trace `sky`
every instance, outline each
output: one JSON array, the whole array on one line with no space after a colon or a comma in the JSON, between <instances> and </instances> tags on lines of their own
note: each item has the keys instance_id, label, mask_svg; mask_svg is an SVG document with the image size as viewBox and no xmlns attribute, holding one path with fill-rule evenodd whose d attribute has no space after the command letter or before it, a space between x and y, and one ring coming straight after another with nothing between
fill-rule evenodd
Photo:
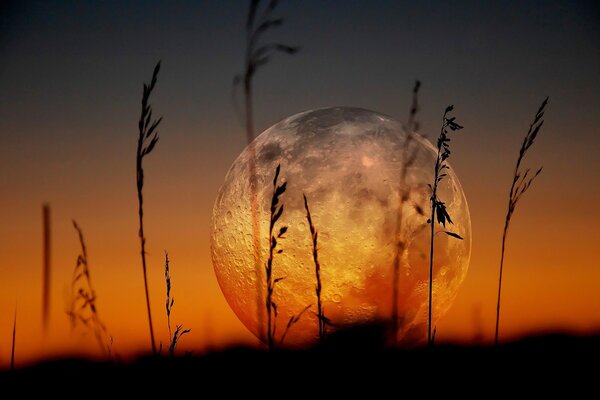
<instances>
[{"instance_id":1,"label":"sky","mask_svg":"<svg viewBox=\"0 0 600 400\"><path fill-rule=\"evenodd\" d=\"M145 203L150 295L158 340L168 342L164 309L163 250L169 250L175 299L174 320L193 330L180 344L182 351L255 341L226 304L215 279L210 257L209 229L213 203L228 168L246 145L243 127L232 101L232 78L242 70L247 1L32 1L4 2L0 7L0 283L0 366L8 363L14 311L17 307L17 362L95 350L93 341L77 332L71 334L65 312L66 294L79 249L71 219L76 219L85 233L100 315L114 339L114 352L125 356L150 349L137 235L137 205L134 164L142 82L147 81L157 60L164 62L152 101L155 112L164 116L157 148L146 160ZM256 132L260 132L286 117L308 109L337 105L364 107L406 121L414 79L422 80L420 121L424 135L435 136L443 109L450 103L465 129L454 139L452 164L467 196L472 219L473 241L470 269L453 307L438 324L437 340L467 342L493 336L501 237L509 187L520 142L543 98L550 95L544 126L526 164L545 167L540 177L520 204L512 221L505 264L501 334L506 339L553 329L588 335L600 329L600 236L594 222L600 191L597 184L600 116L600 7L594 2L573 1L485 2L311 1L289 0L277 7L286 24L270 35L275 40L302 46L298 55L277 57L257 74L255 81ZM42 203L51 205L53 255L51 319L47 334L41 330Z\"/></svg>"}]
</instances>

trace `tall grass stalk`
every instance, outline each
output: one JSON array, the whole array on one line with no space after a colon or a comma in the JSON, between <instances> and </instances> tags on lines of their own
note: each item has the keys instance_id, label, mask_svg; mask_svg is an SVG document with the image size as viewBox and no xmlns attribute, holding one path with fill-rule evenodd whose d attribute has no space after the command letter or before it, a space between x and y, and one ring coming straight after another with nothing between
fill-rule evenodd
<instances>
[{"instance_id":1,"label":"tall grass stalk","mask_svg":"<svg viewBox=\"0 0 600 400\"><path fill-rule=\"evenodd\" d=\"M280 165L277 165L275 175L273 181L273 192L270 209L269 238L269 254L265 268L267 292L266 299L267 323L267 343L270 350L274 349L274 339L276 331L277 305L273 300L273 293L276 284L286 277L273 278L273 261L275 252L279 254L284 251L277 248L278 243L278 239L283 239L288 228L284 225L279 228L278 233L274 234L275 225L282 215L284 208L284 204L280 204L280 197L286 192L287 182L283 182L280 186L278 182L280 171Z\"/></svg>"},{"instance_id":2,"label":"tall grass stalk","mask_svg":"<svg viewBox=\"0 0 600 400\"><path fill-rule=\"evenodd\" d=\"M317 299L317 307L318 329L319 339L321 342L325 338L326 330L326 324L329 320L325 316L325 311L322 302L321 295L322 287L320 267L318 256L318 233L313 223L306 195L303 195L307 219L309 225L313 250L313 258L315 266L315 270L316 284L315 291Z\"/></svg>"},{"instance_id":3,"label":"tall grass stalk","mask_svg":"<svg viewBox=\"0 0 600 400\"><path fill-rule=\"evenodd\" d=\"M456 131L464 128L456 122L454 117L448 118L447 115L454 109L452 105L446 108L443 116L441 129L437 142L437 153L434 171L434 179L432 184L427 184L432 193L430 198L431 208L431 215L429 221L431 233L430 238L429 289L428 318L428 345L432 346L434 342L432 334L432 301L433 273L435 225L435 219L437 216L437 222L441 224L444 228L443 232L452 237L462 240L462 237L455 233L446 230L446 222L453 224L452 220L446 209L445 203L440 200L437 193L439 183L448 175L444 171L450 169L446 162L451 153L449 144L450 140L448 136L449 131Z\"/></svg>"},{"instance_id":4,"label":"tall grass stalk","mask_svg":"<svg viewBox=\"0 0 600 400\"><path fill-rule=\"evenodd\" d=\"M499 326L503 269L505 251L505 247L508 231L512 216L516 208L518 202L526 191L530 188L533 182L542 170L541 166L534 174L529 175L530 169L528 168L524 170L521 169L521 164L531 146L532 146L544 122L543 117L548 100L547 96L537 111L533 121L530 125L522 143L517 160L509 193L507 210L502 238L499 278L498 289L495 332L495 343L497 346L499 339Z\"/></svg>"},{"instance_id":5,"label":"tall grass stalk","mask_svg":"<svg viewBox=\"0 0 600 400\"><path fill-rule=\"evenodd\" d=\"M403 206L409 200L411 188L407 187L406 177L408 169L413 165L418 154L419 148L415 146L410 147L414 140L414 135L419 129L419 124L416 120L416 115L419 109L418 98L418 93L421 85L420 81L416 80L412 93L412 102L405 131L406 136L402 148L402 163L399 180L399 191L400 197L397 215L396 226L396 252L393 263L392 288L393 288L392 297L391 333L393 345L397 344L398 322L398 312L399 280L401 259L406 247L406 242L402 235L403 217Z\"/></svg>"},{"instance_id":6,"label":"tall grass stalk","mask_svg":"<svg viewBox=\"0 0 600 400\"><path fill-rule=\"evenodd\" d=\"M15 353L16 337L16 329L17 313L17 309L15 305L15 307L13 325L12 339L11 352L11 365L9 369L14 370Z\"/></svg>"},{"instance_id":7,"label":"tall grass stalk","mask_svg":"<svg viewBox=\"0 0 600 400\"><path fill-rule=\"evenodd\" d=\"M51 231L50 208L49 204L44 204L43 207L43 278L42 309L42 323L44 332L46 332L48 328L50 310L51 272Z\"/></svg>"},{"instance_id":8,"label":"tall grass stalk","mask_svg":"<svg viewBox=\"0 0 600 400\"><path fill-rule=\"evenodd\" d=\"M150 96L155 87L161 64L160 60L156 65L153 72L152 78L149 84L144 84L143 89L141 113L138 125L139 131L136 156L136 168L139 224L139 233L144 284L149 325L151 345L153 354L156 354L156 345L154 337L147 277L146 250L145 248L146 240L144 233L143 216L143 190L144 180L143 159L152 152L159 139L157 128L162 120L162 117L152 120L152 108L149 102Z\"/></svg>"},{"instance_id":9,"label":"tall grass stalk","mask_svg":"<svg viewBox=\"0 0 600 400\"><path fill-rule=\"evenodd\" d=\"M246 23L246 45L244 61L244 73L234 76L234 88L243 85L245 109L245 125L246 137L249 153L249 181L252 223L254 268L257 285L256 299L257 321L259 329L259 337L264 338L262 331L264 325L263 320L263 301L262 274L260 221L260 213L257 192L257 184L255 150L253 141L255 136L254 132L253 79L258 69L267 64L276 53L281 52L293 55L299 48L278 43L270 43L264 44L262 40L265 33L283 24L283 19L273 16L278 0L270 0L260 13L260 0L251 0Z\"/></svg>"}]
</instances>

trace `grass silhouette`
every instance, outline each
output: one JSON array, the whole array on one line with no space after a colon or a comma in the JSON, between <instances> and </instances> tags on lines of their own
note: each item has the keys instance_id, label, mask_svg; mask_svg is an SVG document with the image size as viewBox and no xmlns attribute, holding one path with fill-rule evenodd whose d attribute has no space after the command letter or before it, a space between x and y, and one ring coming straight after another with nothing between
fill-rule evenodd
<instances>
[{"instance_id":1,"label":"grass silhouette","mask_svg":"<svg viewBox=\"0 0 600 400\"><path fill-rule=\"evenodd\" d=\"M321 294L322 288L320 265L318 257L318 233L313 223L306 195L303 195L307 219L309 225L313 250L313 258L315 266L315 271L316 283L315 292L317 299L317 308L318 328L319 340L323 342L326 332L326 325L330 325L331 321L326 318L324 308L322 304Z\"/></svg>"},{"instance_id":2,"label":"grass silhouette","mask_svg":"<svg viewBox=\"0 0 600 400\"><path fill-rule=\"evenodd\" d=\"M449 131L456 131L464 128L456 122L454 117L448 118L447 114L453 110L453 105L446 107L442 120L442 124L440 134L437 141L437 154L434 172L434 179L432 184L428 184L431 191L430 204L431 202L431 216L428 222L430 225L430 246L429 269L429 292L428 315L428 345L433 345L434 341L432 334L432 301L433 273L434 249L435 227L435 219L437 216L437 222L441 224L444 228L443 232L448 235L462 240L462 237L455 233L446 230L446 222L453 225L453 222L445 207L445 203L438 198L437 190L439 184L447 174L443 172L449 168L445 161L449 158L451 153L449 145L450 139L448 136Z\"/></svg>"},{"instance_id":3,"label":"grass silhouette","mask_svg":"<svg viewBox=\"0 0 600 400\"><path fill-rule=\"evenodd\" d=\"M500 267L498 289L495 332L495 344L498 345L502 281L506 240L512 216L520 199L531 186L533 182L542 170L541 166L534 174L529 175L530 169L528 168L524 170L521 169L521 164L531 146L532 146L543 124L543 117L548 100L547 96L539 108L523 140L516 163L512 182L509 193L507 212L503 231L501 251Z\"/></svg>"},{"instance_id":4,"label":"grass silhouette","mask_svg":"<svg viewBox=\"0 0 600 400\"><path fill-rule=\"evenodd\" d=\"M398 323L398 308L399 286L400 265L407 243L402 233L403 221L403 206L409 200L412 188L407 187L406 179L408 170L414 163L418 154L419 148L411 145L414 141L414 135L419 129L419 124L416 118L417 113L419 109L418 94L421 84L421 82L417 80L412 92L412 101L407 124L404 130L406 135L402 148L402 163L399 180L399 191L400 197L396 222L396 251L393 262L392 281L392 301L391 324L391 336L393 345L397 343Z\"/></svg>"},{"instance_id":5,"label":"grass silhouette","mask_svg":"<svg viewBox=\"0 0 600 400\"><path fill-rule=\"evenodd\" d=\"M42 303L42 323L44 332L46 332L48 328L50 308L51 274L51 232L50 209L49 204L44 204L43 207L43 280Z\"/></svg>"},{"instance_id":6,"label":"grass silhouette","mask_svg":"<svg viewBox=\"0 0 600 400\"><path fill-rule=\"evenodd\" d=\"M277 165L273 182L273 192L270 209L269 238L269 254L265 268L267 292L266 299L267 323L267 343L270 350L274 349L275 344L274 339L276 332L277 305L273 300L273 293L276 284L286 277L273 278L273 262L275 251L279 254L284 250L276 248L278 244L278 239L283 239L288 228L284 225L279 228L279 231L275 236L274 231L275 225L282 215L284 208L284 204L280 204L280 197L286 192L287 182L279 185L278 182L280 171L280 165Z\"/></svg>"},{"instance_id":7,"label":"grass silhouette","mask_svg":"<svg viewBox=\"0 0 600 400\"><path fill-rule=\"evenodd\" d=\"M143 159L152 152L159 139L157 128L162 120L162 117L152 120L152 108L149 102L150 96L155 87L161 64L160 60L156 65L153 72L152 78L149 84L144 84L143 89L141 113L138 125L139 131L136 156L136 171L137 183L138 205L139 227L139 234L141 249L141 255L145 292L152 352L156 355L156 345L154 337L147 277L146 254L145 246L146 240L144 233L143 216L143 190L144 180Z\"/></svg>"},{"instance_id":8,"label":"grass silhouette","mask_svg":"<svg viewBox=\"0 0 600 400\"><path fill-rule=\"evenodd\" d=\"M171 356L173 356L176 346L181 337L186 334L191 332L191 329L183 329L183 325L177 325L174 333L172 335L171 322L171 315L174 304L174 298L171 294L171 280L169 260L168 254L165 250L165 270L164 277L165 275L166 293L166 307L167 321L169 336L169 342L170 342L168 351Z\"/></svg>"},{"instance_id":9,"label":"grass silhouette","mask_svg":"<svg viewBox=\"0 0 600 400\"><path fill-rule=\"evenodd\" d=\"M12 340L11 349L11 354L10 369L14 371L15 356L16 336L17 313L17 309L15 305L15 307L13 323Z\"/></svg>"},{"instance_id":10,"label":"grass silhouette","mask_svg":"<svg viewBox=\"0 0 600 400\"><path fill-rule=\"evenodd\" d=\"M255 279L257 283L257 302L256 307L259 336L264 339L263 328L263 312L262 271L261 250L260 215L258 200L256 189L257 185L255 150L253 141L255 135L254 130L253 79L259 68L267 64L272 58L275 53L295 54L299 48L278 43L271 43L263 44L262 40L266 32L283 25L283 18L276 18L273 14L278 4L278 0L270 0L260 13L260 0L251 0L246 23L246 45L244 61L244 72L234 77L233 85L234 89L241 84L243 85L245 112L245 125L246 137L249 153L249 183L251 208Z\"/></svg>"},{"instance_id":11,"label":"grass silhouette","mask_svg":"<svg viewBox=\"0 0 600 400\"><path fill-rule=\"evenodd\" d=\"M101 350L110 356L110 346L108 338L109 336L105 325L100 319L96 302L97 298L96 293L93 287L88 260L87 250L83 233L77 222L73 220L72 223L77 233L81 251L77 258L76 265L72 273L71 288L71 297L67 314L70 320L72 332L80 322L86 327L91 330L95 337Z\"/></svg>"}]
</instances>

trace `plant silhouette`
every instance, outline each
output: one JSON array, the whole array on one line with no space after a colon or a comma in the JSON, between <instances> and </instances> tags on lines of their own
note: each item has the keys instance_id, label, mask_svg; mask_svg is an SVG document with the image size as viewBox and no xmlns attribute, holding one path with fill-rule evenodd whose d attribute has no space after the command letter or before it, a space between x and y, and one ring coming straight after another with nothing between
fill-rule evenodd
<instances>
[{"instance_id":1,"label":"plant silhouette","mask_svg":"<svg viewBox=\"0 0 600 400\"><path fill-rule=\"evenodd\" d=\"M137 183L138 205L139 227L139 233L144 284L149 325L150 336L153 355L156 354L156 345L154 337L147 277L146 252L145 246L146 240L144 233L143 214L143 195L144 177L143 162L144 158L152 152L158 142L159 138L157 129L162 120L162 117L152 120L152 114L153 110L149 102L150 96L154 89L156 84L159 71L161 66L160 60L156 65L153 72L152 78L149 84L144 84L141 106L141 113L138 125L139 131L136 156L136 171Z\"/></svg>"},{"instance_id":2,"label":"plant silhouette","mask_svg":"<svg viewBox=\"0 0 600 400\"><path fill-rule=\"evenodd\" d=\"M392 285L392 303L391 326L391 335L393 344L397 344L398 322L398 307L400 267L401 259L407 244L402 232L403 224L403 206L410 198L412 188L408 187L406 178L408 169L414 164L420 148L416 146L411 146L415 139L415 134L419 128L419 124L416 118L417 113L419 109L418 94L421 84L418 79L413 87L412 96L412 101L407 124L404 129L406 136L402 148L402 163L399 180L399 193L400 197L399 202L396 223L396 251L393 262ZM419 206L416 211L422 211Z\"/></svg>"},{"instance_id":3,"label":"plant silhouette","mask_svg":"<svg viewBox=\"0 0 600 400\"><path fill-rule=\"evenodd\" d=\"M255 272L257 295L256 299L257 321L260 337L264 339L264 335L261 331L263 326L263 302L262 283L260 217L257 193L256 160L254 144L254 130L253 79L258 69L266 65L276 53L294 54L298 51L297 47L275 42L265 44L262 40L265 34L275 28L280 27L283 23L283 18L276 18L273 14L278 4L278 0L271 0L261 9L261 0L251 0L246 22L246 44L244 60L244 72L234 77L233 84L234 89L243 84L245 111L245 124L246 138L249 151L249 179L254 259L255 263L254 268Z\"/></svg>"},{"instance_id":4,"label":"plant silhouette","mask_svg":"<svg viewBox=\"0 0 600 400\"><path fill-rule=\"evenodd\" d=\"M48 327L50 310L51 274L51 231L50 208L49 204L44 204L43 207L43 280L42 303L42 323L44 332L46 332Z\"/></svg>"},{"instance_id":5,"label":"plant silhouette","mask_svg":"<svg viewBox=\"0 0 600 400\"><path fill-rule=\"evenodd\" d=\"M284 204L280 204L280 197L285 193L287 186L287 181L279 185L278 182L280 171L280 165L277 165L273 182L273 193L271 201L270 210L269 237L269 254L265 268L266 276L266 284L267 288L266 303L267 319L268 323L267 328L267 343L270 350L274 349L274 339L276 331L276 319L278 314L277 305L273 300L273 293L276 284L286 277L273 278L273 262L275 251L278 255L284 251L280 248L277 248L278 240L284 239L284 235L287 231L288 227L284 225L280 226L278 233L274 234L275 225L281 217L284 209Z\"/></svg>"},{"instance_id":6,"label":"plant silhouette","mask_svg":"<svg viewBox=\"0 0 600 400\"><path fill-rule=\"evenodd\" d=\"M165 270L164 277L165 275L166 293L166 301L165 305L166 307L167 321L169 336L169 354L173 356L176 346L181 337L186 334L191 332L191 329L183 329L183 325L176 325L175 333L172 333L171 324L171 316L172 310L174 306L175 301L173 296L171 296L171 287L172 289L171 281L170 268L168 252L165 251Z\"/></svg>"},{"instance_id":7,"label":"plant silhouette","mask_svg":"<svg viewBox=\"0 0 600 400\"><path fill-rule=\"evenodd\" d=\"M317 310L318 328L319 340L323 342L326 332L326 325L332 322L325 317L325 312L321 297L322 285L319 259L318 258L318 233L313 223L306 195L303 194L305 208L308 223L311 235L311 239L313 250L313 259L315 266L315 273L316 281L315 292L317 299Z\"/></svg>"},{"instance_id":8,"label":"plant silhouette","mask_svg":"<svg viewBox=\"0 0 600 400\"><path fill-rule=\"evenodd\" d=\"M531 146L532 146L544 122L543 117L548 100L547 96L537 111L533 121L530 125L522 143L517 160L509 193L508 204L502 239L500 266L497 303L495 333L495 344L498 345L502 281L505 250L505 246L509 227L513 214L519 201L524 194L531 186L533 182L542 170L541 166L534 174L530 175L530 169L521 170L521 164Z\"/></svg>"},{"instance_id":9,"label":"plant silhouette","mask_svg":"<svg viewBox=\"0 0 600 400\"><path fill-rule=\"evenodd\" d=\"M15 305L12 336L11 353L10 369L14 371L15 356L16 336L17 316L17 310Z\"/></svg>"},{"instance_id":10,"label":"plant silhouette","mask_svg":"<svg viewBox=\"0 0 600 400\"><path fill-rule=\"evenodd\" d=\"M433 345L434 341L432 334L432 298L433 276L434 247L435 227L435 220L437 216L437 222L443 226L443 232L452 237L463 240L461 236L455 233L446 230L446 222L453 224L452 220L446 209L445 203L440 200L437 193L439 183L448 175L444 171L449 169L446 160L451 156L450 145L449 131L457 131L464 128L456 122L455 117L447 118L448 113L452 111L454 107L451 105L445 109L442 120L442 124L440 134L437 141L437 155L434 170L434 179L432 184L428 184L431 194L430 200L431 208L431 216L428 222L430 225L430 233L429 286L428 323L428 345Z\"/></svg>"},{"instance_id":11,"label":"plant silhouette","mask_svg":"<svg viewBox=\"0 0 600 400\"><path fill-rule=\"evenodd\" d=\"M72 332L80 322L93 333L101 350L110 356L110 336L105 325L100 319L96 302L97 296L92 283L86 245L83 232L75 220L72 220L73 226L77 233L81 251L77 258L75 267L72 274L71 287L71 298L67 314L69 316Z\"/></svg>"}]
</instances>

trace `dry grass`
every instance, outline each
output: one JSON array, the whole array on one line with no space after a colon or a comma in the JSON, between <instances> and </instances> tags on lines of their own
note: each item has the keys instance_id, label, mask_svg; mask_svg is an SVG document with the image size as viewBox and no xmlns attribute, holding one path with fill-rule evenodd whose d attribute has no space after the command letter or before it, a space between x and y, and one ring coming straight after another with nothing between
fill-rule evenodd
<instances>
[{"instance_id":1,"label":"dry grass","mask_svg":"<svg viewBox=\"0 0 600 400\"><path fill-rule=\"evenodd\" d=\"M51 231L50 210L50 206L44 203L43 208L43 272L42 317L43 329L45 333L48 327L50 310L51 270Z\"/></svg>"},{"instance_id":2,"label":"dry grass","mask_svg":"<svg viewBox=\"0 0 600 400\"><path fill-rule=\"evenodd\" d=\"M151 343L153 353L156 354L156 347L153 328L149 295L147 277L146 254L145 246L146 240L144 233L143 216L143 190L144 180L143 159L152 152L159 139L157 128L162 120L162 117L152 120L152 108L149 102L150 95L155 87L159 70L162 63L159 61L155 66L150 84L143 84L142 107L138 126L139 130L136 157L136 167L139 223L139 235L141 247L141 253L144 283Z\"/></svg>"},{"instance_id":3,"label":"dry grass","mask_svg":"<svg viewBox=\"0 0 600 400\"><path fill-rule=\"evenodd\" d=\"M396 253L394 257L392 280L392 304L391 327L391 335L393 344L397 344L398 322L398 308L399 286L399 280L401 259L405 251L407 244L402 232L403 224L403 206L410 198L412 188L408 187L406 179L408 170L414 163L419 151L419 146L411 146L415 138L415 134L419 129L419 124L416 118L417 113L419 109L418 94L421 85L420 81L416 80L412 93L412 101L407 124L405 128L406 137L402 149L402 165L399 180L399 191L400 197L397 215L396 226ZM417 208L419 212L420 207Z\"/></svg>"},{"instance_id":4,"label":"dry grass","mask_svg":"<svg viewBox=\"0 0 600 400\"><path fill-rule=\"evenodd\" d=\"M285 329L280 339L279 343L280 347L284 342L288 332L289 332L290 328L294 326L300 320L302 316L312 305L312 304L307 306L298 314L293 316L289 319Z\"/></svg>"},{"instance_id":5,"label":"dry grass","mask_svg":"<svg viewBox=\"0 0 600 400\"><path fill-rule=\"evenodd\" d=\"M448 137L449 131L456 131L464 128L456 122L454 117L448 118L447 114L453 110L453 106L448 106L443 115L441 130L437 142L437 154L434 172L434 178L433 183L428 185L431 191L430 204L431 202L431 216L428 221L431 230L430 241L429 285L428 328L428 345L433 345L434 341L432 334L432 301L433 273L434 249L435 227L435 219L437 216L437 222L445 228L438 233L442 232L452 237L462 240L462 237L455 233L446 230L446 222L453 225L453 222L445 207L445 203L438 198L437 191L439 184L446 176L445 170L450 169L446 162L451 153L449 144L450 138Z\"/></svg>"},{"instance_id":6,"label":"dry grass","mask_svg":"<svg viewBox=\"0 0 600 400\"><path fill-rule=\"evenodd\" d=\"M265 269L267 290L266 300L267 320L267 343L270 350L274 349L274 339L276 331L277 305L273 300L273 293L276 284L286 277L273 278L273 262L275 251L279 254L284 251L277 248L278 243L278 239L283 239L288 228L284 225L280 227L278 233L274 234L275 225L282 215L284 208L284 204L280 204L280 197L286 192L287 182L285 182L280 185L278 183L280 171L280 165L277 165L275 175L273 181L273 192L270 209L269 238L269 254Z\"/></svg>"},{"instance_id":7,"label":"dry grass","mask_svg":"<svg viewBox=\"0 0 600 400\"><path fill-rule=\"evenodd\" d=\"M14 370L15 355L16 335L16 331L17 311L16 306L15 306L12 337L11 354L11 359L10 370Z\"/></svg>"},{"instance_id":8,"label":"dry grass","mask_svg":"<svg viewBox=\"0 0 600 400\"><path fill-rule=\"evenodd\" d=\"M522 143L517 160L509 193L507 212L505 222L502 239L499 279L497 303L496 323L495 330L495 344L498 344L502 280L505 247L508 231L512 216L516 208L518 202L526 191L530 188L533 182L542 170L541 166L534 174L530 175L530 169L521 170L521 164L531 146L532 146L543 124L543 116L548 100L547 96L537 111L533 121L530 125Z\"/></svg>"},{"instance_id":9,"label":"dry grass","mask_svg":"<svg viewBox=\"0 0 600 400\"><path fill-rule=\"evenodd\" d=\"M184 335L191 332L191 329L183 329L183 325L177 325L174 333L172 335L171 322L171 315L174 304L174 298L171 294L171 279L169 261L168 253L165 250L165 272L166 294L166 309L168 328L170 345L169 346L169 353L172 357L179 339Z\"/></svg>"},{"instance_id":10,"label":"dry grass","mask_svg":"<svg viewBox=\"0 0 600 400\"><path fill-rule=\"evenodd\" d=\"M317 307L318 329L319 339L321 342L325 338L326 330L326 325L331 324L331 321L326 318L324 308L321 297L322 286L320 269L320 265L318 257L318 233L313 223L306 195L303 195L307 219L309 225L313 250L313 258L315 266L316 285L315 290L317 301ZM301 312L303 313L308 307Z\"/></svg>"},{"instance_id":11,"label":"dry grass","mask_svg":"<svg viewBox=\"0 0 600 400\"><path fill-rule=\"evenodd\" d=\"M73 271L71 285L71 297L67 314L70 318L72 332L78 324L82 324L93 333L101 350L106 353L110 358L111 353L112 339L108 333L105 325L101 320L98 313L97 300L97 296L92 284L87 251L83 231L74 220L73 225L78 235L78 239L81 247L81 251L77 258L76 265Z\"/></svg>"},{"instance_id":12,"label":"dry grass","mask_svg":"<svg viewBox=\"0 0 600 400\"><path fill-rule=\"evenodd\" d=\"M264 334L260 331L263 326L263 307L262 276L260 218L258 199L256 190L257 184L254 142L253 87L253 79L259 68L265 65L271 60L275 53L281 53L294 54L299 48L278 43L263 43L263 38L266 33L283 24L283 18L276 18L273 14L277 6L278 1L270 0L265 7L261 7L260 0L251 0L246 23L246 45L244 61L244 73L234 76L234 89L243 84L245 111L245 126L246 136L249 153L249 184L252 220L253 250L255 263L254 267L257 286L257 320L259 328L259 336L264 339Z\"/></svg>"}]
</instances>

